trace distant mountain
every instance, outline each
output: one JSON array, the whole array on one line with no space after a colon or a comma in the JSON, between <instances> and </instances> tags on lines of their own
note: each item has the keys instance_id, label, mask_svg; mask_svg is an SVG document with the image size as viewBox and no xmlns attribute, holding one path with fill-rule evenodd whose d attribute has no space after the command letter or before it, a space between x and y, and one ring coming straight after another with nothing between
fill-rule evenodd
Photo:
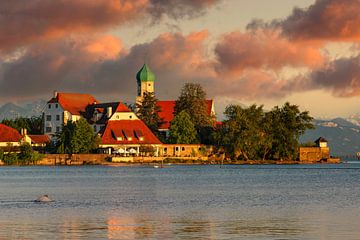
<instances>
[{"instance_id":1,"label":"distant mountain","mask_svg":"<svg viewBox=\"0 0 360 240\"><path fill-rule=\"evenodd\" d=\"M336 118L331 120L314 120L314 124L316 129L312 130L308 130L299 140L303 143L316 140L319 137L323 137L329 141L328 146L329 144L331 155L335 156L356 155L357 152L360 152L360 125L356 125L348 120L341 118Z\"/></svg>"},{"instance_id":2,"label":"distant mountain","mask_svg":"<svg viewBox=\"0 0 360 240\"><path fill-rule=\"evenodd\" d=\"M40 116L42 113L43 109L46 104L46 100L38 100L21 106L11 103L7 103L0 107L0 121L4 119L14 119L18 117L25 117Z\"/></svg>"},{"instance_id":3,"label":"distant mountain","mask_svg":"<svg viewBox=\"0 0 360 240\"><path fill-rule=\"evenodd\" d=\"M356 114L351 115L347 120L352 123L358 126L360 126L360 113L356 113Z\"/></svg>"}]
</instances>

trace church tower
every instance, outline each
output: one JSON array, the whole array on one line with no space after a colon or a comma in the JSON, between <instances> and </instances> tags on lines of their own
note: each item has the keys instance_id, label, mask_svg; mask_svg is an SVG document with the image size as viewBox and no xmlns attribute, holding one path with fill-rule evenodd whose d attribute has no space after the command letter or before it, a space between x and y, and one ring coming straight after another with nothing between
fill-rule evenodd
<instances>
[{"instance_id":1,"label":"church tower","mask_svg":"<svg viewBox=\"0 0 360 240\"><path fill-rule=\"evenodd\" d=\"M155 76L154 74L147 65L148 64L144 64L142 68L139 71L136 76L137 82L137 92L136 103L141 103L143 99L144 93L148 92L149 93L154 93L154 86Z\"/></svg>"}]
</instances>

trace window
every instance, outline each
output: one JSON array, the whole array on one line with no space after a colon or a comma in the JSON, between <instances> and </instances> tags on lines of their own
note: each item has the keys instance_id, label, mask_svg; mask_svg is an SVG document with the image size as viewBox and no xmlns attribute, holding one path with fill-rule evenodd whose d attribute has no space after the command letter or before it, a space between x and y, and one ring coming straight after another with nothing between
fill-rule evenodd
<instances>
[{"instance_id":1,"label":"window","mask_svg":"<svg viewBox=\"0 0 360 240\"><path fill-rule=\"evenodd\" d=\"M46 127L46 132L48 133L52 131L52 128L50 127Z\"/></svg>"},{"instance_id":2,"label":"window","mask_svg":"<svg viewBox=\"0 0 360 240\"><path fill-rule=\"evenodd\" d=\"M175 147L175 151L179 151L179 147Z\"/></svg>"},{"instance_id":3,"label":"window","mask_svg":"<svg viewBox=\"0 0 360 240\"><path fill-rule=\"evenodd\" d=\"M59 121L60 119L60 115L56 115L56 120Z\"/></svg>"},{"instance_id":4,"label":"window","mask_svg":"<svg viewBox=\"0 0 360 240\"><path fill-rule=\"evenodd\" d=\"M46 121L51 121L51 115L46 115Z\"/></svg>"},{"instance_id":5,"label":"window","mask_svg":"<svg viewBox=\"0 0 360 240\"><path fill-rule=\"evenodd\" d=\"M48 104L48 108L51 109L51 104Z\"/></svg>"},{"instance_id":6,"label":"window","mask_svg":"<svg viewBox=\"0 0 360 240\"><path fill-rule=\"evenodd\" d=\"M132 119L132 116L130 114L129 118Z\"/></svg>"},{"instance_id":7,"label":"window","mask_svg":"<svg viewBox=\"0 0 360 240\"><path fill-rule=\"evenodd\" d=\"M185 147L182 147L182 151L185 151Z\"/></svg>"},{"instance_id":8,"label":"window","mask_svg":"<svg viewBox=\"0 0 360 240\"><path fill-rule=\"evenodd\" d=\"M55 104L55 108L58 108L58 104Z\"/></svg>"},{"instance_id":9,"label":"window","mask_svg":"<svg viewBox=\"0 0 360 240\"><path fill-rule=\"evenodd\" d=\"M152 84L148 84L149 88L151 85Z\"/></svg>"},{"instance_id":10,"label":"window","mask_svg":"<svg viewBox=\"0 0 360 240\"><path fill-rule=\"evenodd\" d=\"M60 127L58 125L56 128L56 132L60 132Z\"/></svg>"}]
</instances>

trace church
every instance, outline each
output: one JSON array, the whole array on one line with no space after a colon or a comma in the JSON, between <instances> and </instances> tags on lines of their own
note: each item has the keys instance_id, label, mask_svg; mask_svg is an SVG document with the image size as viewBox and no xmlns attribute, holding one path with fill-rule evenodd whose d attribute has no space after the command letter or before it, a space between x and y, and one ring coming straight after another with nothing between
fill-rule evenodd
<instances>
[{"instance_id":1,"label":"church","mask_svg":"<svg viewBox=\"0 0 360 240\"><path fill-rule=\"evenodd\" d=\"M152 132L141 119L122 102L116 102L100 103L96 98L89 94L77 93L54 92L54 96L48 101L43 113L44 119L44 133L54 140L56 133L61 131L61 126L66 124L69 121L76 121L84 117L93 128L94 132L101 137L101 141L100 148L114 150L139 155L142 149L149 148L153 149L155 156L167 154L170 152L175 155L180 154L181 151L186 151L189 147L170 145L164 145ZM137 85L137 90L136 103L141 103L145 93L154 93L155 75L145 63L136 75ZM157 105L161 108L159 115L163 119L163 123L158 130L168 135L170 123L174 117L175 100L170 100L166 101L158 101ZM214 100L207 100L207 114L215 116L214 105Z\"/></svg>"},{"instance_id":2,"label":"church","mask_svg":"<svg viewBox=\"0 0 360 240\"><path fill-rule=\"evenodd\" d=\"M146 92L155 94L154 89L155 75L150 69L147 64L144 64L142 68L139 71L136 76L137 82L137 87L138 91L137 92L136 103L141 104L143 97ZM169 127L170 129L170 123L174 117L175 100L158 100L157 105L160 107L161 111L159 114L159 118L163 119L163 123L158 130L161 132L165 132L168 137ZM207 110L207 114L210 116L215 116L214 104L214 100L206 100Z\"/></svg>"}]
</instances>

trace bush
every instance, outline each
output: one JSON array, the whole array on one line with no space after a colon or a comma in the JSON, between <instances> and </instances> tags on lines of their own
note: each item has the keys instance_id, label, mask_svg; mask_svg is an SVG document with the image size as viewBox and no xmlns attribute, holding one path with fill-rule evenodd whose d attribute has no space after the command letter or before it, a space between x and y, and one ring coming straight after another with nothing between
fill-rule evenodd
<instances>
[{"instance_id":1,"label":"bush","mask_svg":"<svg viewBox=\"0 0 360 240\"><path fill-rule=\"evenodd\" d=\"M5 165L13 165L18 163L18 157L16 153L8 153L4 155L3 161Z\"/></svg>"}]
</instances>

